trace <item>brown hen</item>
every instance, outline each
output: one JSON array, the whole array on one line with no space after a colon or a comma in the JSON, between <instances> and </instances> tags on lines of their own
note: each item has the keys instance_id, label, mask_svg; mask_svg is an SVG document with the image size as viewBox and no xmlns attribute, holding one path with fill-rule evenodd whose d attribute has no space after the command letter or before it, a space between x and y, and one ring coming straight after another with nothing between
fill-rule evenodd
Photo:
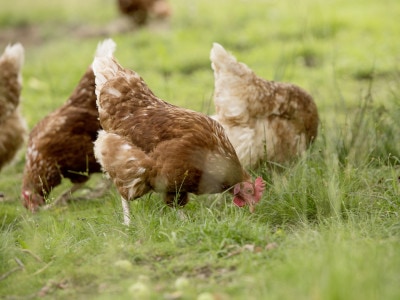
<instances>
[{"instance_id":1,"label":"brown hen","mask_svg":"<svg viewBox=\"0 0 400 300\"><path fill-rule=\"evenodd\" d=\"M22 195L25 207L32 211L45 204L45 198L54 188L60 184L63 178L68 178L73 183L73 187L58 198L57 202L66 200L70 194L77 190L89 179L89 175L96 172L101 172L101 167L94 158L93 144L101 127L98 118L98 112L96 103L94 71L89 67L66 103L48 115L35 126L30 133L26 155L26 162L23 176Z\"/></svg>"},{"instance_id":2,"label":"brown hen","mask_svg":"<svg viewBox=\"0 0 400 300\"><path fill-rule=\"evenodd\" d=\"M134 23L138 25L145 25L150 15L152 15L157 18L162 19L167 18L171 13L171 8L166 0L118 0L118 7L120 12L125 15L131 18Z\"/></svg>"},{"instance_id":3,"label":"brown hen","mask_svg":"<svg viewBox=\"0 0 400 300\"><path fill-rule=\"evenodd\" d=\"M125 69L117 63L112 54L115 45L112 40L107 40L99 46L98 55L92 64L96 79L96 90L100 121L103 129L95 143L95 156L113 181L122 197L125 225L130 223L128 200L136 199L151 191L160 192L168 205L185 205L188 201L188 193L199 194L219 193L233 187L234 201L237 206L250 205L251 212L260 198L265 185L260 177L253 183L251 177L242 167L235 152L222 127L217 122L205 115L169 104L155 96L140 76L133 71Z\"/></svg>"}]
</instances>

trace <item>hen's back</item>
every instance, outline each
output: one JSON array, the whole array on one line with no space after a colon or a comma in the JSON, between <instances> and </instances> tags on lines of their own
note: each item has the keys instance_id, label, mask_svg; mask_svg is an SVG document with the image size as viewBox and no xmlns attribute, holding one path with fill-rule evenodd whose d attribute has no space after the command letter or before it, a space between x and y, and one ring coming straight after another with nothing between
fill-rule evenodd
<instances>
[{"instance_id":1,"label":"hen's back","mask_svg":"<svg viewBox=\"0 0 400 300\"><path fill-rule=\"evenodd\" d=\"M96 138L97 132L100 128L96 103L94 75L90 66L84 74L68 100L63 105L40 120L31 131L29 135L26 156L26 162L24 172L24 187L33 186L37 192L43 190L48 192L60 183L63 177L68 178L74 183L85 182L91 173L100 172L101 167L94 158L93 147L93 142Z\"/></svg>"}]
</instances>

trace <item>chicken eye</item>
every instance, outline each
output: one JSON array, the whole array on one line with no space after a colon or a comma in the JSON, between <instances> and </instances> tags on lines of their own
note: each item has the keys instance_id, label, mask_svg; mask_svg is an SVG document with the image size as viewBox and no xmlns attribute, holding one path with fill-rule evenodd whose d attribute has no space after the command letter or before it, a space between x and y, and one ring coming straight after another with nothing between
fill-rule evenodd
<instances>
[{"instance_id":1,"label":"chicken eye","mask_svg":"<svg viewBox=\"0 0 400 300\"><path fill-rule=\"evenodd\" d=\"M253 194L253 190L249 188L249 189L246 190L246 193L249 194Z\"/></svg>"}]
</instances>

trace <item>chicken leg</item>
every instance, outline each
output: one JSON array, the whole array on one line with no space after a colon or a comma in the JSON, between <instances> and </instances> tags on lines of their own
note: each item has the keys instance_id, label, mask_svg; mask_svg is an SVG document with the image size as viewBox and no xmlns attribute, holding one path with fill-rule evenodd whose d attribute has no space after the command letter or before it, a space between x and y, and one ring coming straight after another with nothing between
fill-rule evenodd
<instances>
[{"instance_id":1,"label":"chicken leg","mask_svg":"<svg viewBox=\"0 0 400 300\"><path fill-rule=\"evenodd\" d=\"M128 201L122 197L121 198L122 206L123 210L124 222L123 224L127 226L129 226L131 221L130 214L129 201Z\"/></svg>"}]
</instances>

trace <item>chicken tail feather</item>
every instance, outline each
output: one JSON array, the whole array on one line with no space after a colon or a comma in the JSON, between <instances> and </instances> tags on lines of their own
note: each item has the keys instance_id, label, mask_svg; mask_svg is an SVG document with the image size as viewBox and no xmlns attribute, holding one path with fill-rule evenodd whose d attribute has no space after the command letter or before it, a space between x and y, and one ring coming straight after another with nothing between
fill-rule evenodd
<instances>
[{"instance_id":1,"label":"chicken tail feather","mask_svg":"<svg viewBox=\"0 0 400 300\"><path fill-rule=\"evenodd\" d=\"M227 52L221 45L217 43L213 43L213 46L210 53L211 66L214 71L215 76L224 72L228 72L241 76L245 74L252 73L251 69L244 64L237 61L235 57Z\"/></svg>"},{"instance_id":2,"label":"chicken tail feather","mask_svg":"<svg viewBox=\"0 0 400 300\"><path fill-rule=\"evenodd\" d=\"M3 61L8 61L14 72L18 73L18 84L22 85L22 77L21 70L24 63L24 50L23 46L19 43L15 43L17 44L7 46L3 54L0 58L0 63Z\"/></svg>"},{"instance_id":3,"label":"chicken tail feather","mask_svg":"<svg viewBox=\"0 0 400 300\"><path fill-rule=\"evenodd\" d=\"M98 45L92 67L95 77L96 88L95 92L98 100L100 92L106 81L115 76L120 67L114 59L113 54L116 48L115 42L111 39L106 39Z\"/></svg>"},{"instance_id":4,"label":"chicken tail feather","mask_svg":"<svg viewBox=\"0 0 400 300\"><path fill-rule=\"evenodd\" d=\"M116 43L111 39L105 39L104 41L99 43L97 47L95 56L98 57L113 57L113 53L115 52L116 47Z\"/></svg>"},{"instance_id":5,"label":"chicken tail feather","mask_svg":"<svg viewBox=\"0 0 400 300\"><path fill-rule=\"evenodd\" d=\"M20 70L24 62L24 50L23 46L19 43L15 43L17 44L7 46L2 57L1 56L1 60L5 60L12 61L14 66L15 66L18 71Z\"/></svg>"}]
</instances>

